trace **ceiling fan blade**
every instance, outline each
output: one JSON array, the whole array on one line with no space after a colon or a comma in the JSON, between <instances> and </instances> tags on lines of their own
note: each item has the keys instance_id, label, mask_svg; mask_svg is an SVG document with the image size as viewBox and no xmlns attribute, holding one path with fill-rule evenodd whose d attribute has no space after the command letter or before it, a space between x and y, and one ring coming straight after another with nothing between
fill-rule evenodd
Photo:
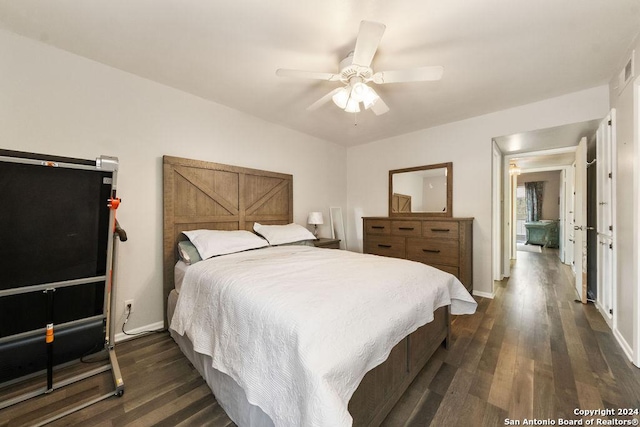
<instances>
[{"instance_id":1,"label":"ceiling fan blade","mask_svg":"<svg viewBox=\"0 0 640 427\"><path fill-rule=\"evenodd\" d=\"M441 80L444 70L442 66L426 66L422 67L402 70L388 71L383 71L375 73L372 78L373 81L378 84L383 84L403 82L430 81Z\"/></svg>"},{"instance_id":2,"label":"ceiling fan blade","mask_svg":"<svg viewBox=\"0 0 640 427\"><path fill-rule=\"evenodd\" d=\"M368 21L361 21L359 32L354 51L353 59L353 63L360 66L369 67L386 27L384 24Z\"/></svg>"},{"instance_id":3,"label":"ceiling fan blade","mask_svg":"<svg viewBox=\"0 0 640 427\"><path fill-rule=\"evenodd\" d=\"M380 97L375 102L370 108L374 113L374 114L379 115L377 116L387 113L389 110L389 108Z\"/></svg>"},{"instance_id":4,"label":"ceiling fan blade","mask_svg":"<svg viewBox=\"0 0 640 427\"><path fill-rule=\"evenodd\" d=\"M301 70L283 69L276 70L276 75L280 77L287 77L300 78L321 80L332 81L340 81L340 75L331 73L317 72L305 71Z\"/></svg>"},{"instance_id":5,"label":"ceiling fan blade","mask_svg":"<svg viewBox=\"0 0 640 427\"><path fill-rule=\"evenodd\" d=\"M340 87L333 90L319 99L308 107L307 106L307 110L312 111L316 110L317 109L332 99L333 96L341 90L344 88Z\"/></svg>"}]
</instances>

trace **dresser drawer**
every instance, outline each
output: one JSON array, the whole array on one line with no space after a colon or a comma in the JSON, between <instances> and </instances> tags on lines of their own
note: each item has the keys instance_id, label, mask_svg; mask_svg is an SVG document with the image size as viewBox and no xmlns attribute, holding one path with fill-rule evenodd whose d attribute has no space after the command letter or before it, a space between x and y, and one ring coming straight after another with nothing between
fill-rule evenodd
<instances>
[{"instance_id":1,"label":"dresser drawer","mask_svg":"<svg viewBox=\"0 0 640 427\"><path fill-rule=\"evenodd\" d=\"M421 221L391 221L391 234L395 236L399 236L420 237L422 234L422 225Z\"/></svg>"},{"instance_id":2,"label":"dresser drawer","mask_svg":"<svg viewBox=\"0 0 640 427\"><path fill-rule=\"evenodd\" d=\"M439 264L428 264L433 267L453 275L457 278L460 279L459 274L459 270L457 266L450 266Z\"/></svg>"},{"instance_id":3,"label":"dresser drawer","mask_svg":"<svg viewBox=\"0 0 640 427\"><path fill-rule=\"evenodd\" d=\"M371 254L400 258L405 258L405 237L383 236L376 236L372 235L367 237L367 241L365 249L365 252Z\"/></svg>"},{"instance_id":4,"label":"dresser drawer","mask_svg":"<svg viewBox=\"0 0 640 427\"><path fill-rule=\"evenodd\" d=\"M437 238L458 239L459 233L459 226L458 222L450 221L424 221L422 225L422 236L426 238Z\"/></svg>"},{"instance_id":5,"label":"dresser drawer","mask_svg":"<svg viewBox=\"0 0 640 427\"><path fill-rule=\"evenodd\" d=\"M365 220L364 225L365 231L364 229L365 234L390 235L391 231L391 221L387 220Z\"/></svg>"},{"instance_id":6,"label":"dresser drawer","mask_svg":"<svg viewBox=\"0 0 640 427\"><path fill-rule=\"evenodd\" d=\"M422 262L431 265L437 264L453 266L458 266L459 262L459 242L456 240L436 240L417 238L407 238L407 258L411 260Z\"/></svg>"}]
</instances>

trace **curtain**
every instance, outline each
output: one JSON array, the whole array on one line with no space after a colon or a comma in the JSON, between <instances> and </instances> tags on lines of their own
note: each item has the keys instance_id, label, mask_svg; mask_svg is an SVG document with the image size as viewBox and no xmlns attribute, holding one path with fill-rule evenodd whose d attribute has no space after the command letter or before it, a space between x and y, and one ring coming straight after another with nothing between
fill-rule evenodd
<instances>
[{"instance_id":1,"label":"curtain","mask_svg":"<svg viewBox=\"0 0 640 427\"><path fill-rule=\"evenodd\" d=\"M540 181L536 182L525 182L525 194L527 210L527 222L538 221L542 216L542 208L543 192L544 182Z\"/></svg>"}]
</instances>

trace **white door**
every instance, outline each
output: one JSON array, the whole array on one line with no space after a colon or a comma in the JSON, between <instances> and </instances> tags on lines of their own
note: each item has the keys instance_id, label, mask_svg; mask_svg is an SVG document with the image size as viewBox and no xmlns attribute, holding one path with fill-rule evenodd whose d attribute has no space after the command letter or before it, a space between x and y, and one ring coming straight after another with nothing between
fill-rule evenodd
<instances>
[{"instance_id":1,"label":"white door","mask_svg":"<svg viewBox=\"0 0 640 427\"><path fill-rule=\"evenodd\" d=\"M598 203L597 218L598 247L597 256L597 264L598 278L596 302L605 319L611 319L613 310L614 257L613 232L613 159L612 152L615 135L614 131L615 115L615 110L612 110L608 116L600 123L596 136L597 182L597 199Z\"/></svg>"},{"instance_id":2,"label":"white door","mask_svg":"<svg viewBox=\"0 0 640 427\"><path fill-rule=\"evenodd\" d=\"M586 174L587 162L587 141L584 136L580 141L576 151L575 174L575 195L574 216L575 220L574 229L574 243L575 283L577 293L583 304L587 302L587 240L586 236L587 224Z\"/></svg>"},{"instance_id":3,"label":"white door","mask_svg":"<svg viewBox=\"0 0 640 427\"><path fill-rule=\"evenodd\" d=\"M575 178L575 161L571 167L566 170L566 182L565 186L566 192L566 212L565 216L566 230L565 255L565 264L570 265L575 276L574 252L575 248L574 228L575 222L575 184L574 186Z\"/></svg>"}]
</instances>

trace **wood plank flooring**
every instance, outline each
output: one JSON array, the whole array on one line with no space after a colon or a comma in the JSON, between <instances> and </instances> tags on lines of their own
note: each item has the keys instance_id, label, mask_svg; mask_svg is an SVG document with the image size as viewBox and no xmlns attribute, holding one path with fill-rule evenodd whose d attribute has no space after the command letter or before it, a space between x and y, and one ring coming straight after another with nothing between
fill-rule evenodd
<instances>
[{"instance_id":1,"label":"wood plank flooring","mask_svg":"<svg viewBox=\"0 0 640 427\"><path fill-rule=\"evenodd\" d=\"M382 426L502 426L507 418L521 422L525 419L579 420L573 413L574 409L640 408L640 370L628 362L603 319L593 305L576 303L569 268L560 264L555 251L544 250L542 254L520 252L510 279L498 284L495 300L478 298L479 306L476 315L455 317L450 351L441 347L421 372L384 422ZM116 348L125 384L124 397L112 397L53 422L50 426L208 426L221 427L234 425L218 405L205 383L183 355L167 333L153 334L118 344ZM110 376L107 372L0 411L0 427L33 425L57 412L105 393L112 387ZM0 390L0 401L20 390L15 386L8 390ZM69 367L70 372L86 367Z\"/></svg>"}]
</instances>

